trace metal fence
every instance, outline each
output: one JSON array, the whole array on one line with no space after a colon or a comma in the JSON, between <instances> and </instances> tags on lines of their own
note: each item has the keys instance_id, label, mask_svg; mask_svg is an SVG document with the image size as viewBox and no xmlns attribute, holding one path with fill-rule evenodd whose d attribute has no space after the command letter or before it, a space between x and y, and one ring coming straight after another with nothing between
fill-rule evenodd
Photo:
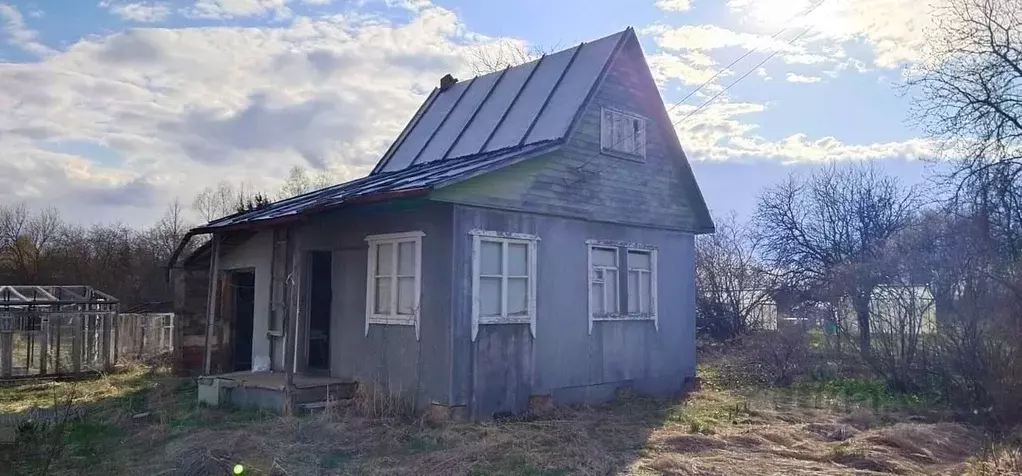
<instances>
[{"instance_id":1,"label":"metal fence","mask_svg":"<svg viewBox=\"0 0 1022 476\"><path fill-rule=\"evenodd\" d=\"M73 374L92 371L108 370L117 364L154 358L173 351L174 314L119 314L115 311L37 312L28 310L8 309L0 310L0 378L6 378Z\"/></svg>"},{"instance_id":2,"label":"metal fence","mask_svg":"<svg viewBox=\"0 0 1022 476\"><path fill-rule=\"evenodd\" d=\"M174 333L175 315L171 313L158 313L156 314L118 314L117 319L117 354L120 361L145 360L172 352L174 347Z\"/></svg>"}]
</instances>

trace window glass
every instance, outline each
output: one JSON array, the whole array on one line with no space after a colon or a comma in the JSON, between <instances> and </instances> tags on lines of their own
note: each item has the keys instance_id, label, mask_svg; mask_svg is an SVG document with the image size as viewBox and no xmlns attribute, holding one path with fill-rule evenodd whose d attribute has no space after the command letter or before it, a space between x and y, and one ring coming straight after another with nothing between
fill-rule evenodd
<instances>
[{"instance_id":1,"label":"window glass","mask_svg":"<svg viewBox=\"0 0 1022 476\"><path fill-rule=\"evenodd\" d=\"M480 271L481 275L502 275L502 243L493 241L483 241L480 245Z\"/></svg>"}]
</instances>

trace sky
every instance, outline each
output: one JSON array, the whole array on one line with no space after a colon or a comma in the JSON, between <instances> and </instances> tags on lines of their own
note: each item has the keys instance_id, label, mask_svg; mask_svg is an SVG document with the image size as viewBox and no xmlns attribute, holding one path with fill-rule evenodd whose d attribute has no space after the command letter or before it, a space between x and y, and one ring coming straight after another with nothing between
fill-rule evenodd
<instances>
[{"instance_id":1,"label":"sky","mask_svg":"<svg viewBox=\"0 0 1022 476\"><path fill-rule=\"evenodd\" d=\"M293 165L327 173L338 182L366 175L443 74L470 78L472 58L509 44L551 51L607 35L631 26L635 29L706 200L714 214L752 215L760 191L795 173L807 173L832 161L869 160L908 184L921 184L933 166L934 145L910 118L911 92L900 86L909 68L919 62L934 5L912 0L725 0L189 0L0 0L0 204L25 203L34 208L55 206L68 221L151 225L175 198L187 205L199 190L225 179L274 194Z\"/></svg>"}]
</instances>

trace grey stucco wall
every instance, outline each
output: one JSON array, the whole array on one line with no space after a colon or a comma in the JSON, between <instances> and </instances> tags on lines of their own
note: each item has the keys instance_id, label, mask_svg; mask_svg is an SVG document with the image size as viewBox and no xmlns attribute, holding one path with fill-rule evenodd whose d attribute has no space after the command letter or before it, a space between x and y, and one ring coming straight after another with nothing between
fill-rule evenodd
<instances>
[{"instance_id":1,"label":"grey stucco wall","mask_svg":"<svg viewBox=\"0 0 1022 476\"><path fill-rule=\"evenodd\" d=\"M495 412L526 410L530 395L551 394L557 404L608 400L616 387L628 386L654 394L668 394L680 390L685 378L695 375L695 326L694 239L690 233L601 223L546 215L502 211L458 205L454 211L454 275L455 287L452 330L454 343L452 393L453 404L466 406L473 418L486 418ZM471 342L471 266L472 240L469 232L474 229L526 233L541 237L537 249L537 328L534 340L525 324L481 325L476 342ZM658 297L659 331L651 321L595 322L591 336L588 331L588 239L622 241L654 246L658 249Z\"/></svg>"},{"instance_id":2,"label":"grey stucco wall","mask_svg":"<svg viewBox=\"0 0 1022 476\"><path fill-rule=\"evenodd\" d=\"M373 388L414 396L419 408L434 401L446 404L449 400L451 335L450 328L452 285L451 274L451 237L452 205L425 201L404 202L399 201L325 213L313 217L302 228L302 250L332 251L332 299L330 339L330 372L332 376L354 379ZM366 235L422 231L422 274L420 337L417 341L414 326L370 324L368 337L365 333L368 248Z\"/></svg>"},{"instance_id":3,"label":"grey stucco wall","mask_svg":"<svg viewBox=\"0 0 1022 476\"><path fill-rule=\"evenodd\" d=\"M272 230L264 230L257 233L236 247L222 253L219 259L219 270L226 271L248 269L253 270L255 275L253 339L252 351L253 363L259 358L270 359L270 342L267 336L269 320L269 304L270 276L273 234ZM278 356L277 366L283 366L282 358Z\"/></svg>"}]
</instances>

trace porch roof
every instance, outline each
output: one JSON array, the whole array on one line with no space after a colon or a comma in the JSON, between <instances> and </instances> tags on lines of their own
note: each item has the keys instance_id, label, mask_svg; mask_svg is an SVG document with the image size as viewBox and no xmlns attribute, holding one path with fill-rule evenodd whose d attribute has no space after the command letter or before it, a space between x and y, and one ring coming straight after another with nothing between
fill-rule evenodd
<instances>
[{"instance_id":1,"label":"porch roof","mask_svg":"<svg viewBox=\"0 0 1022 476\"><path fill-rule=\"evenodd\" d=\"M224 217L192 230L191 234L208 233L233 229L255 227L332 209L342 205L386 200L427 194L430 190L461 181L553 150L561 145L562 140L552 140L521 146L512 147L453 160L437 161L419 164L394 172L378 173L273 203L264 207Z\"/></svg>"}]
</instances>

